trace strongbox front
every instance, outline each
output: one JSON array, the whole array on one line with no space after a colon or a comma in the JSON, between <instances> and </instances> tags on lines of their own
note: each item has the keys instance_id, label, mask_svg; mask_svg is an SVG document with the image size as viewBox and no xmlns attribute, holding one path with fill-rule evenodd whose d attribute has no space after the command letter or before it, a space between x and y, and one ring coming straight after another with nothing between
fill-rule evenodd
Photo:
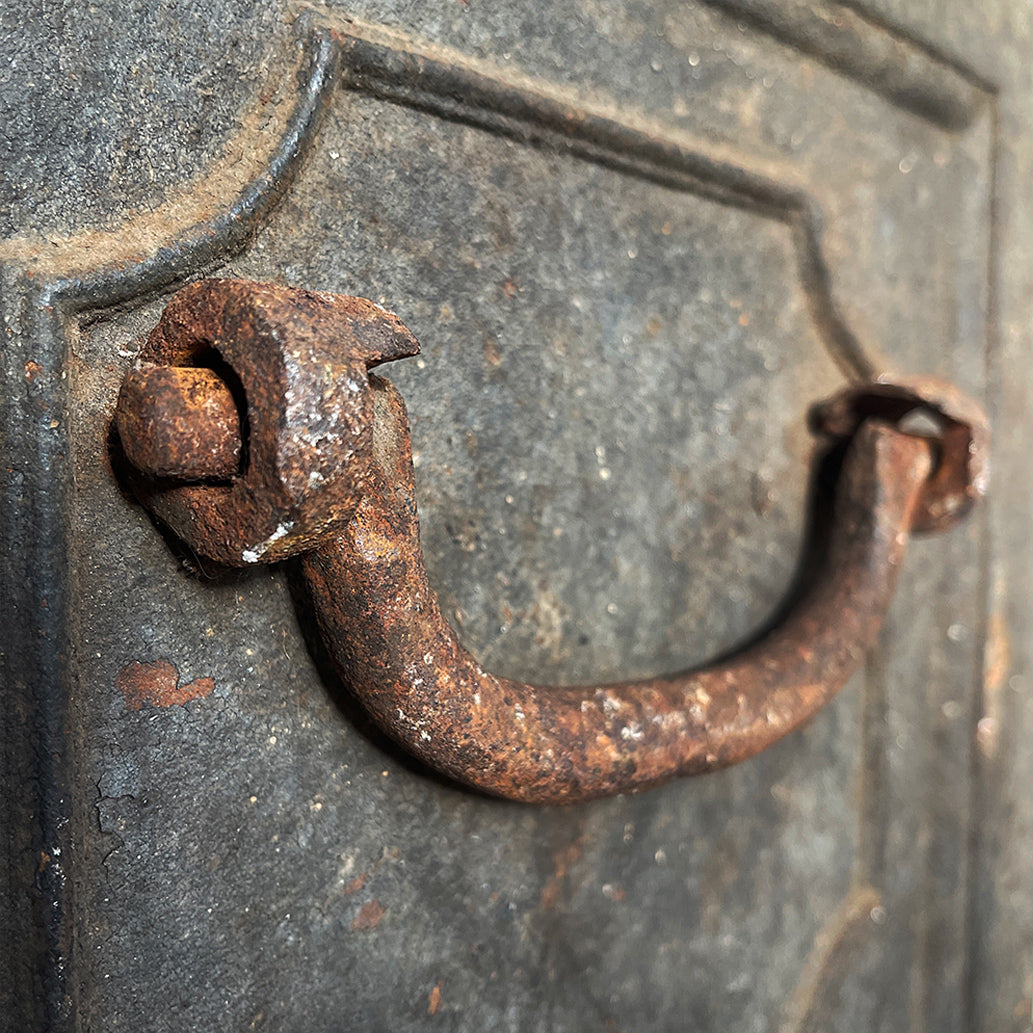
<instances>
[{"instance_id":1,"label":"strongbox front","mask_svg":"<svg viewBox=\"0 0 1033 1033\"><path fill-rule=\"evenodd\" d=\"M1033 994L1033 707L1030 703L1033 251L1033 22L1019 0L671 0L428 1L32 3L5 6L2 101L3 509L4 819L9 845L1 924L0 1028L13 1031L788 1031L1028 1031Z\"/></svg>"}]
</instances>

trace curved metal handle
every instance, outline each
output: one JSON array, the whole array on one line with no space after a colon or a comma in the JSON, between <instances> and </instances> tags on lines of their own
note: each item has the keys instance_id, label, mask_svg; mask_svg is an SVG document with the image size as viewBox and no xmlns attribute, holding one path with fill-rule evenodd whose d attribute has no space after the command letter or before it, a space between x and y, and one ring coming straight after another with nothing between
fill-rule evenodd
<instances>
[{"instance_id":1,"label":"curved metal handle","mask_svg":"<svg viewBox=\"0 0 1033 1033\"><path fill-rule=\"evenodd\" d=\"M979 409L947 384L881 382L847 390L816 411L819 428L848 441L837 487L830 538L810 581L772 631L727 660L680 674L627 683L573 687L534 686L491 675L463 648L443 615L426 576L420 546L408 425L403 399L390 382L365 374L370 365L415 350L415 341L395 317L356 299L232 281L206 281L185 289L170 303L120 396L117 423L128 454L140 472L224 477L236 469L238 442L252 443L244 468L223 484L183 484L144 475L134 482L143 501L199 552L226 563L268 562L298 553L322 633L339 673L385 732L432 768L488 793L524 801L563 803L641 789L671 778L725 767L760 751L811 717L851 676L878 635L911 531L944 527L959 518L985 489L986 426ZM167 365L187 366L211 346L241 380L239 427L230 388L208 369L169 375ZM923 406L939 417L942 429L936 440L907 433L890 423ZM326 411L328 397L344 410Z\"/></svg>"}]
</instances>

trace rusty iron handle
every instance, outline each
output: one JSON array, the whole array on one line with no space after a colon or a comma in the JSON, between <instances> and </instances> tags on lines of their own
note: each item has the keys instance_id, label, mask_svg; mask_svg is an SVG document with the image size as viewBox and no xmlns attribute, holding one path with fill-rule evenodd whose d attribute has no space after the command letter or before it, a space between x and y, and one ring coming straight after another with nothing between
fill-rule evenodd
<instances>
[{"instance_id":1,"label":"rusty iron handle","mask_svg":"<svg viewBox=\"0 0 1033 1033\"><path fill-rule=\"evenodd\" d=\"M534 686L486 672L455 637L428 582L420 547L408 424L403 400L391 383L366 372L380 361L416 352L416 341L395 317L362 300L239 281L202 281L173 298L122 389L116 419L141 500L201 554L225 563L269 562L298 554L322 634L341 677L384 731L424 763L460 782L512 800L563 804L646 788L678 775L715 770L754 755L811 717L850 678L876 640L911 532L946 527L961 517L985 489L987 429L979 407L948 385L932 381L881 382L849 388L814 412L817 429L846 441L828 543L806 586L774 629L730 658L688 672L634 682L578 687ZM901 430L901 421L916 408L936 415L941 429L933 439ZM189 371L213 351L229 378Z\"/></svg>"}]
</instances>

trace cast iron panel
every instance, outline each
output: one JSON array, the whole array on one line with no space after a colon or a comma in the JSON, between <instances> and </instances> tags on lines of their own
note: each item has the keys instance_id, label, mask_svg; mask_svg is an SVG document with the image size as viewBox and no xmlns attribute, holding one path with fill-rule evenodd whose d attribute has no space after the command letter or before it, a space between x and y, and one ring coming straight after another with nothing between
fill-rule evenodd
<instances>
[{"instance_id":1,"label":"cast iron panel","mask_svg":"<svg viewBox=\"0 0 1033 1033\"><path fill-rule=\"evenodd\" d=\"M109 424L119 383L175 282L213 271L368 296L399 313L424 344L421 358L390 370L412 413L425 552L433 581L468 646L504 674L562 681L644 674L698 661L744 637L773 611L799 557L809 453L805 409L853 373L891 368L946 375L979 396L985 389L994 110L984 83L928 50L844 7L809 5L821 32L793 5L553 6L492 13L384 3L302 13L282 31L268 80L204 178L182 185L168 177L168 200L109 232L13 237L4 247L12 383L27 384L10 436L24 458L9 519L28 584L34 535L56 553L46 597L53 638L23 675L56 758L43 785L41 842L16 858L62 906L51 930L50 1022L88 1029L507 1029L960 1029L966 1012L971 736L982 651L985 556L976 522L911 554L884 647L862 679L804 732L742 768L638 796L549 811L481 799L418 771L368 728L327 666L290 568L224 574L176 553L118 487L108 461ZM217 136L240 100L229 93L196 125ZM227 18L257 31L270 9ZM142 673L146 703L125 688Z\"/></svg>"}]
</instances>

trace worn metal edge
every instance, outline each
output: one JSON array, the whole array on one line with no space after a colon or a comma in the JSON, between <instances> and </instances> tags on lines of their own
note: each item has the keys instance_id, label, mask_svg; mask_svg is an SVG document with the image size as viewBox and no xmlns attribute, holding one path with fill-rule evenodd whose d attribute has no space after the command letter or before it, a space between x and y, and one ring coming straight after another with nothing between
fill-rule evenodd
<instances>
[{"instance_id":1,"label":"worn metal edge","mask_svg":"<svg viewBox=\"0 0 1033 1033\"><path fill-rule=\"evenodd\" d=\"M985 102L989 85L976 73L899 28L873 16L852 0L701 0L703 2L762 31L876 93L889 102L947 131L964 130L975 120Z\"/></svg>"},{"instance_id":2,"label":"worn metal edge","mask_svg":"<svg viewBox=\"0 0 1033 1033\"><path fill-rule=\"evenodd\" d=\"M0 245L0 255L62 276L61 294L76 311L108 307L178 282L224 259L246 243L255 217L261 215L287 186L302 144L314 134L317 110L331 93L338 71L345 87L514 139L524 145L567 152L585 160L668 187L757 212L787 223L798 259L798 274L815 324L831 357L850 380L867 380L887 365L876 347L857 338L835 297L834 280L822 244L824 218L820 205L785 167L754 162L732 149L670 133L661 125L581 101L563 89L391 30L312 5L295 8L297 35L308 40L310 68L301 98L268 165L221 214L162 237L155 234L185 206L178 199L109 233L82 233L68 239L12 239ZM911 83L933 96L944 80L978 92L960 73L926 54L922 47L894 37L896 50L903 49ZM756 26L786 44L799 47L802 41L760 20ZM888 32L873 25L858 35L857 52L863 56L874 47L866 34ZM736 6L766 7L762 0L721 0L721 6ZM826 50L826 59L855 51L841 45ZM142 242L151 243L152 254L133 262ZM909 66L916 63L937 81L927 83ZM93 250L101 257L84 270L83 256ZM879 85L870 78L858 80L873 90ZM217 164L208 178L221 174Z\"/></svg>"},{"instance_id":3,"label":"worn metal edge","mask_svg":"<svg viewBox=\"0 0 1033 1033\"><path fill-rule=\"evenodd\" d=\"M967 948L962 970L962 1020L964 1030L977 1030L979 997L987 992L985 984L993 984L993 973L985 971L983 932L978 909L988 850L992 849L993 829L987 818L995 805L994 764L979 751L979 724L987 710L988 687L994 680L1004 644L1000 631L993 635L993 617L1001 611L995 568L997 561L997 524L993 494L989 492L982 514L980 545L980 576L979 647L976 651L977 668L973 673L972 709L967 716L969 727L969 754L967 760L970 776L966 849L964 939ZM985 408L992 421L999 416L1003 398L1004 357L1002 351L1002 156L1004 147L1000 86L987 82L991 123L988 160L990 181L988 196L988 260L986 274L986 335L984 352Z\"/></svg>"},{"instance_id":4,"label":"worn metal edge","mask_svg":"<svg viewBox=\"0 0 1033 1033\"><path fill-rule=\"evenodd\" d=\"M797 258L797 274L817 330L829 355L849 381L863 382L888 368L884 357L871 342L862 342L849 324L835 296L834 279L823 252L824 216L819 202L785 165L752 159L733 148L674 132L650 119L585 101L562 87L410 37L393 30L309 5L301 9L327 27L342 46L342 86L451 121L467 124L538 149L567 154L666 187L739 208L786 223Z\"/></svg>"},{"instance_id":5,"label":"worn metal edge","mask_svg":"<svg viewBox=\"0 0 1033 1033\"><path fill-rule=\"evenodd\" d=\"M11 987L10 1030L26 1029L28 1020L49 1031L72 1028L68 970L72 910L67 899L68 801L73 782L66 713L71 681L71 657L76 647L69 602L68 503L71 478L67 420L61 418L67 401L66 336L59 311L48 300L45 289L31 283L22 272L4 269L4 284L11 292L4 322L8 340L4 355L5 405L3 432L5 443L4 503L0 517L0 547L7 558L8 585L3 597L0 642L6 699L4 806L10 818L7 913L11 974L21 979Z\"/></svg>"},{"instance_id":6,"label":"worn metal edge","mask_svg":"<svg viewBox=\"0 0 1033 1033\"><path fill-rule=\"evenodd\" d=\"M285 95L286 115L279 117L272 150L262 144L273 134L261 121L267 113L261 101L243 115L241 131L227 144L226 151L202 179L171 195L156 211L134 214L122 226L110 231L87 230L69 237L29 235L0 242L0 260L23 267L31 277L47 284L48 295L66 317L134 301L205 272L244 248L266 215L284 195L314 138L337 76L340 52L327 30L304 16L295 22L292 44L276 64L289 66L277 92ZM243 181L229 169L242 162L254 174ZM290 60L294 48L301 48L300 60Z\"/></svg>"},{"instance_id":7,"label":"worn metal edge","mask_svg":"<svg viewBox=\"0 0 1033 1033\"><path fill-rule=\"evenodd\" d=\"M77 1029L80 1019L75 978L74 825L68 803L76 790L76 739L69 725L68 702L73 689L77 631L71 605L74 567L68 544L73 494L67 370L77 317L87 311L119 306L204 272L244 248L263 218L282 197L313 138L336 76L338 49L326 32L305 19L298 22L291 48L301 46L301 61L293 61L284 86L294 98L272 153L255 176L218 202L218 212L204 221L189 220L142 258L133 253L155 234L142 215L111 234L86 234L55 242L26 238L0 243L10 310L17 309L4 356L5 397L12 400L1 427L10 474L19 468L41 472L46 479L26 496L10 477L4 487L11 497L0 522L11 583L24 587L23 604L16 608L6 596L0 631L0 652L9 699L7 720L20 703L29 725L5 731L5 809L15 818L19 836L10 838L8 901L11 914L11 966L34 974L12 988L13 1014L1 1017L20 1033L28 1022L48 1033ZM40 861L30 882L25 866L27 857ZM104 257L92 268L79 268L98 254ZM21 790L27 802L19 806L12 798ZM24 368L29 391L18 373Z\"/></svg>"},{"instance_id":8,"label":"worn metal edge","mask_svg":"<svg viewBox=\"0 0 1033 1033\"><path fill-rule=\"evenodd\" d=\"M325 7L309 4L297 9L328 27L342 44L342 82L348 88L501 135L528 146L567 153L626 174L778 219L789 225L798 263L798 276L817 329L830 356L848 379L864 382L886 367L885 358L871 342L862 342L851 327L835 294L834 278L823 251L823 210L815 197L784 168L751 162L733 149L669 133L662 125L579 99L571 91L414 38L393 29L349 17ZM922 43L850 8L824 2L814 11L797 1L774 5L768 0L705 0L732 13L749 14L752 26L785 44L812 56L895 104L948 131L967 128L993 96L992 86Z\"/></svg>"}]
</instances>

